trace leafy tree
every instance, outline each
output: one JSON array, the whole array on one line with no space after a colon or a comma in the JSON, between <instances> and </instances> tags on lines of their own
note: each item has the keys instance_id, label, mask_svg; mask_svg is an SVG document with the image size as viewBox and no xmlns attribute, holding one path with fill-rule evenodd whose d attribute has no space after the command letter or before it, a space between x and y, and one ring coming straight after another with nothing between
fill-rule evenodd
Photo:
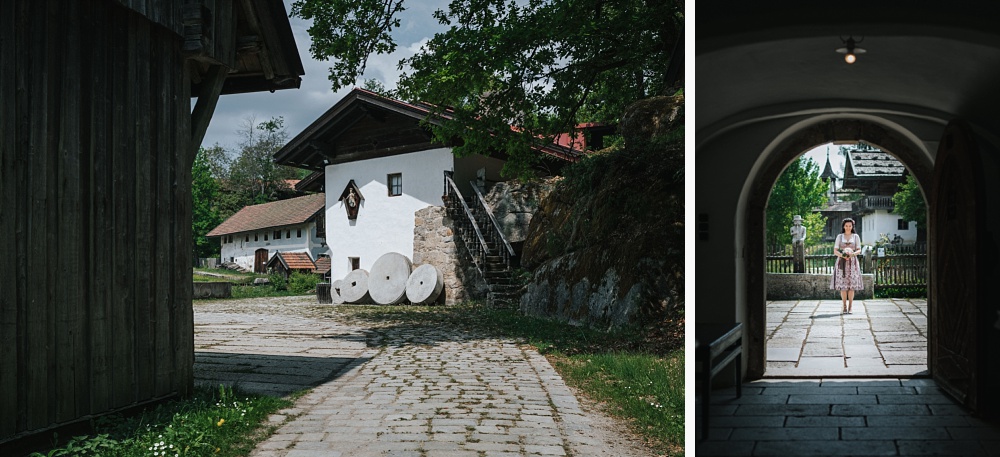
<instances>
[{"instance_id":1,"label":"leafy tree","mask_svg":"<svg viewBox=\"0 0 1000 457\"><path fill-rule=\"evenodd\" d=\"M219 239L211 239L205 236L210 231L221 223L221 219L215 206L219 195L219 183L212 174L211 158L212 152L205 148L201 148L196 156L192 170L192 226L194 237L193 248L194 258L209 257L218 257L220 250Z\"/></svg>"},{"instance_id":2,"label":"leafy tree","mask_svg":"<svg viewBox=\"0 0 1000 457\"><path fill-rule=\"evenodd\" d=\"M917 182L912 175L907 175L905 182L899 186L899 190L893 195L894 208L893 212L908 221L916 221L918 227L926 228L926 211L927 207L922 193Z\"/></svg>"},{"instance_id":3,"label":"leafy tree","mask_svg":"<svg viewBox=\"0 0 1000 457\"><path fill-rule=\"evenodd\" d=\"M683 2L668 0L532 0L527 2L502 0L453 0L446 11L438 9L433 16L449 29L433 36L419 53L399 63L412 69L397 83L399 97L412 101L425 101L435 106L435 115L447 114L448 121L432 128L438 140L453 144L456 155L505 151L510 157L504 171L507 176L529 174L532 163L538 159L531 146L551 142L553 135L570 131L580 122L617 122L626 105L654 95L671 95L677 88L666 72L674 47L681 36ZM404 10L404 0L295 0L291 14L313 20L311 53L319 60L335 60L329 74L335 90L355 83L371 53L389 53L397 47L391 31L400 25L397 15Z\"/></svg>"},{"instance_id":4,"label":"leafy tree","mask_svg":"<svg viewBox=\"0 0 1000 457\"><path fill-rule=\"evenodd\" d=\"M767 242L773 245L791 244L789 229L794 215L802 215L803 225L807 230L806 243L810 245L820 243L820 235L826 226L826 217L812 211L826 202L827 185L819 177L820 171L819 166L813 160L803 156L791 164L780 176L772 189L766 212Z\"/></svg>"},{"instance_id":5,"label":"leafy tree","mask_svg":"<svg viewBox=\"0 0 1000 457\"><path fill-rule=\"evenodd\" d=\"M287 141L288 135L284 127L284 121L280 116L258 124L253 117L245 119L239 132L241 136L238 155L228 165L227 175L223 184L224 194L219 202L219 211L224 220L245 206L269 202L290 196L293 192L286 183L285 179L297 179L299 172L294 168L278 165L273 162L273 156Z\"/></svg>"}]
</instances>

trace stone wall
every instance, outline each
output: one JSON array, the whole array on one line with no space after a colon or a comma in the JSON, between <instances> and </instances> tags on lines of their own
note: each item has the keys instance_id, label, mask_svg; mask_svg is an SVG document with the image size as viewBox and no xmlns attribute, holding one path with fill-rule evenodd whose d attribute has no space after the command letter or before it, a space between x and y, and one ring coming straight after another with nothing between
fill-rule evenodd
<instances>
[{"instance_id":1,"label":"stone wall","mask_svg":"<svg viewBox=\"0 0 1000 457\"><path fill-rule=\"evenodd\" d=\"M768 273L766 276L767 300L802 300L813 299L840 300L840 292L829 288L831 275L783 273ZM870 299L874 297L874 274L862 274L864 289L855 292L855 300Z\"/></svg>"},{"instance_id":2,"label":"stone wall","mask_svg":"<svg viewBox=\"0 0 1000 457\"><path fill-rule=\"evenodd\" d=\"M227 298L231 297L231 282L193 282L193 298L197 299L216 298Z\"/></svg>"},{"instance_id":3,"label":"stone wall","mask_svg":"<svg viewBox=\"0 0 1000 457\"><path fill-rule=\"evenodd\" d=\"M451 218L447 216L445 208L438 206L431 206L415 212L414 233L413 263L415 268L422 264L432 264L442 272L444 278L443 301L438 301L447 305L454 304L474 296L474 291L467 290L465 278L469 276L463 272L458 257L454 229L454 224Z\"/></svg>"}]
</instances>

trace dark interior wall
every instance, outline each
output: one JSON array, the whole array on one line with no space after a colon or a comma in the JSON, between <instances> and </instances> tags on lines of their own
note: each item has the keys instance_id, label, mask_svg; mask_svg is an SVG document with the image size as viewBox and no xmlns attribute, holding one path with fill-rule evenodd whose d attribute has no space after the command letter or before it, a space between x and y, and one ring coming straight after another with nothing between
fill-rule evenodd
<instances>
[{"instance_id":1,"label":"dark interior wall","mask_svg":"<svg viewBox=\"0 0 1000 457\"><path fill-rule=\"evenodd\" d=\"M46 0L0 1L0 231L7 239L0 251L0 442L92 416L191 391L192 386L193 342L190 230L190 98L180 35L111 0L72 1Z\"/></svg>"}]
</instances>

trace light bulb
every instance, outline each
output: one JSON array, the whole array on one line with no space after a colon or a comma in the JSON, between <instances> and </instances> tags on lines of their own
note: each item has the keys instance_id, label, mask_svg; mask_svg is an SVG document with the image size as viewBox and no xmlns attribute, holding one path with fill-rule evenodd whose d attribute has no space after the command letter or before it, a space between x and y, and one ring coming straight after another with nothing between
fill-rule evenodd
<instances>
[{"instance_id":1,"label":"light bulb","mask_svg":"<svg viewBox=\"0 0 1000 457\"><path fill-rule=\"evenodd\" d=\"M856 61L856 57L854 53L849 53L845 55L845 59L846 63L851 64L852 64Z\"/></svg>"}]
</instances>

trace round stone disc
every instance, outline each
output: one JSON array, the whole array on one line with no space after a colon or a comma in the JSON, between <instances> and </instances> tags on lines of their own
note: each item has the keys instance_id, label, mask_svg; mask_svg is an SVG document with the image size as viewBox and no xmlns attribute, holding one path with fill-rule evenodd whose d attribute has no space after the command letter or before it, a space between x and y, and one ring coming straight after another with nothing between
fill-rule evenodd
<instances>
[{"instance_id":1,"label":"round stone disc","mask_svg":"<svg viewBox=\"0 0 1000 457\"><path fill-rule=\"evenodd\" d=\"M412 270L412 264L409 258L399 253L391 252L385 254L375 261L369 275L368 287L372 300L376 303L382 305L393 305L401 303L405 299L406 284Z\"/></svg>"},{"instance_id":2,"label":"round stone disc","mask_svg":"<svg viewBox=\"0 0 1000 457\"><path fill-rule=\"evenodd\" d=\"M433 303L436 301L443 289L444 284L443 273L431 264L424 264L414 269L407 282L406 287L406 297L413 305L425 305Z\"/></svg>"},{"instance_id":3,"label":"round stone disc","mask_svg":"<svg viewBox=\"0 0 1000 457\"><path fill-rule=\"evenodd\" d=\"M338 291L342 288L343 280L336 280L331 283L331 296L333 304L343 304L344 300Z\"/></svg>"},{"instance_id":4,"label":"round stone disc","mask_svg":"<svg viewBox=\"0 0 1000 457\"><path fill-rule=\"evenodd\" d=\"M341 281L340 294L345 303L352 304L366 303L370 302L369 287L369 275L367 271L363 269L356 269L351 272Z\"/></svg>"}]
</instances>

